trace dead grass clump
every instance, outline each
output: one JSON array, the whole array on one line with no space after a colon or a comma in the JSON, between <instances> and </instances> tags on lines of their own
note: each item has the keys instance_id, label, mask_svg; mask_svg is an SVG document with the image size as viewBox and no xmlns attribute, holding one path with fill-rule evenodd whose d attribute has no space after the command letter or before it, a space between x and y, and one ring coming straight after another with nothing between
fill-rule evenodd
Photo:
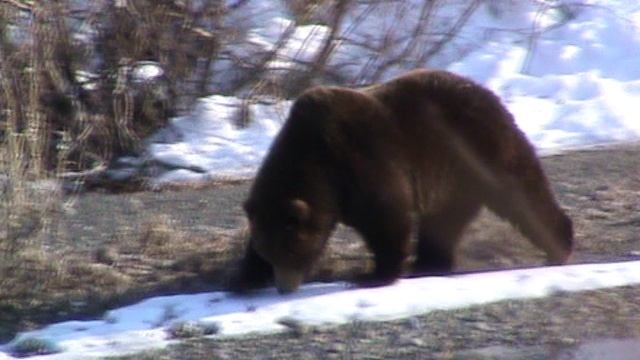
<instances>
[{"instance_id":1,"label":"dead grass clump","mask_svg":"<svg viewBox=\"0 0 640 360\"><path fill-rule=\"evenodd\" d=\"M68 288L75 289L83 289L85 298L91 294L95 295L102 294L107 297L123 293L129 289L134 282L132 278L118 271L114 267L82 261L75 264L71 264L65 272L66 277L61 285Z\"/></svg>"},{"instance_id":2,"label":"dead grass clump","mask_svg":"<svg viewBox=\"0 0 640 360\"><path fill-rule=\"evenodd\" d=\"M181 231L172 227L172 222L167 215L163 214L151 215L149 219L143 223L140 235L138 239L141 251L145 256L160 257L170 257L185 250L185 248L190 246L188 237Z\"/></svg>"},{"instance_id":3,"label":"dead grass clump","mask_svg":"<svg viewBox=\"0 0 640 360\"><path fill-rule=\"evenodd\" d=\"M57 222L61 212L62 201L59 189L44 181L38 179L43 172L33 163L26 164L22 159L13 159L4 151L0 151L0 172L5 170L8 175L3 184L0 205L0 286L4 291L7 283L15 285L22 284L21 280L16 283L17 279L25 280L24 287L32 289L37 288L58 272L58 262L52 259L58 229ZM12 147L8 146L2 150L12 151ZM37 285L28 285L33 280Z\"/></svg>"},{"instance_id":4,"label":"dead grass clump","mask_svg":"<svg viewBox=\"0 0 640 360\"><path fill-rule=\"evenodd\" d=\"M11 265L5 266L2 280L3 300L12 299L31 299L35 301L41 300L46 301L70 299L79 299L86 298L88 294L98 294L102 292L112 295L123 292L131 286L131 279L127 276L118 272L115 268L101 264L92 263L83 258L66 259L58 254L52 254L41 251L31 250L21 252L12 258Z\"/></svg>"},{"instance_id":5,"label":"dead grass clump","mask_svg":"<svg viewBox=\"0 0 640 360\"><path fill-rule=\"evenodd\" d=\"M32 338L26 338L18 342L12 347L12 351L13 355L21 358L26 357L48 355L57 353L62 351L60 347L53 342L49 340L31 337Z\"/></svg>"}]
</instances>

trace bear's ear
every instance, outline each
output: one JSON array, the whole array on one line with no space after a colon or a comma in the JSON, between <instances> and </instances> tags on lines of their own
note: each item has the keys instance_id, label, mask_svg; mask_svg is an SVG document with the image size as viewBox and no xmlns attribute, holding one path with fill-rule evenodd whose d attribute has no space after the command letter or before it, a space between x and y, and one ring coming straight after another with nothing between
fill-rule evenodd
<instances>
[{"instance_id":1,"label":"bear's ear","mask_svg":"<svg viewBox=\"0 0 640 360\"><path fill-rule=\"evenodd\" d=\"M299 199L295 199L291 201L291 214L297 222L303 222L308 220L310 216L310 212L311 210L307 202L303 200Z\"/></svg>"}]
</instances>

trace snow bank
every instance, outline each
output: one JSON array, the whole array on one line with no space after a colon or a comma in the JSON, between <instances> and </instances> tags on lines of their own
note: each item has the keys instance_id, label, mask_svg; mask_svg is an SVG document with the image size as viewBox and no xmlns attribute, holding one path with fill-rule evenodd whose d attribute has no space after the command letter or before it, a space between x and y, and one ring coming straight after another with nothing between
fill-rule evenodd
<instances>
[{"instance_id":1,"label":"snow bank","mask_svg":"<svg viewBox=\"0 0 640 360\"><path fill-rule=\"evenodd\" d=\"M540 2L517 2L499 9L485 4L473 15L457 39L432 61L450 70L470 77L495 91L514 115L519 125L540 152L548 152L594 144L635 140L640 138L640 122L636 113L640 88L640 6L621 1L588 1L566 13L553 8L540 12ZM252 123L247 129L237 129L232 125L239 109L240 99L216 95L202 99L192 114L172 121L172 130L179 134L179 141L151 145L150 153L153 158L177 168L156 179L157 183L190 180L230 179L249 178L254 174L275 135L283 122L291 102L285 101L273 105L259 104L250 105ZM350 13L344 36L362 41L379 37L380 29L389 29L393 48L387 51L398 51L410 40L401 38L403 31L392 31L395 24L400 29L409 30L416 24L418 1L411 7L396 8L360 6ZM295 29L294 33L271 65L273 69L294 67L293 58L309 59L329 31L319 25L307 25ZM353 73L363 72L377 60L371 49L354 42L341 42L331 62L344 64L344 70ZM254 42L268 48L273 47L279 37L292 23L281 9L270 9L273 17L261 18L252 38ZM388 69L384 79L406 70L411 64L404 62ZM439 11L444 17L460 9L458 4Z\"/></svg>"},{"instance_id":2,"label":"snow bank","mask_svg":"<svg viewBox=\"0 0 640 360\"><path fill-rule=\"evenodd\" d=\"M640 284L640 261L605 264L594 264L548 267L441 277L404 279L391 286L359 289L344 283L306 284L293 294L281 296L273 289L264 290L248 296L237 296L222 292L155 297L136 304L110 311L101 320L85 321L70 321L51 325L43 329L21 334L12 342L0 347L0 358L13 359L9 355L14 345L27 338L45 339L62 349L61 353L31 359L64 359L101 357L130 353L150 348L160 348L174 342L169 335L170 329L178 323L189 322L218 330L212 337L239 335L250 333L270 333L287 330L286 322L304 325L332 325L345 324L355 320L380 321L396 319L423 314L436 310L448 310L510 299L539 298L566 291L580 291L628 285Z\"/></svg>"}]
</instances>

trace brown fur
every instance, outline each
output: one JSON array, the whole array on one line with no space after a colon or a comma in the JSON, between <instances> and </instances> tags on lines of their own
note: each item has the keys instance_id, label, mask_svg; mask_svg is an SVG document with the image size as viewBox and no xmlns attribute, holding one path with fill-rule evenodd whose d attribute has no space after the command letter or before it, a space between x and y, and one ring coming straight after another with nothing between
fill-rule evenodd
<instances>
[{"instance_id":1,"label":"brown fur","mask_svg":"<svg viewBox=\"0 0 640 360\"><path fill-rule=\"evenodd\" d=\"M537 246L546 252L550 263L565 263L571 251L573 238L571 222L555 201L534 150L498 98L490 91L467 79L448 72L417 70L381 85L358 90L335 87L319 87L306 91L295 103L286 122L258 173L245 206L251 228L251 238L240 278L241 288L261 285L275 274L277 288L282 292L294 291L322 251L337 221L352 226L361 234L374 254L376 265L371 284L386 284L401 276L402 264L408 255L413 213L417 215L418 248L414 271L420 274L440 274L450 272L454 265L454 252L464 227L484 205L519 229Z\"/></svg>"}]
</instances>

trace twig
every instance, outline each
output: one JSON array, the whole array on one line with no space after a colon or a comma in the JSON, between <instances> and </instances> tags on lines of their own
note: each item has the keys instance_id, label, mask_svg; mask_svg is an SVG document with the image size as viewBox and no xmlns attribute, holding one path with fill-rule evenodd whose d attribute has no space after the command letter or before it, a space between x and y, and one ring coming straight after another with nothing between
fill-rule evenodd
<instances>
[{"instance_id":1,"label":"twig","mask_svg":"<svg viewBox=\"0 0 640 360\"><path fill-rule=\"evenodd\" d=\"M27 4L21 1L17 0L0 0L0 2L16 7L19 9L26 11L32 11L32 9L33 5L31 1L28 2L31 4Z\"/></svg>"},{"instance_id":2,"label":"twig","mask_svg":"<svg viewBox=\"0 0 640 360\"><path fill-rule=\"evenodd\" d=\"M444 47L447 44L455 37L466 23L471 16L480 5L481 1L474 0L463 12L457 19L455 23L444 36L441 40L435 43L420 59L423 64L441 51Z\"/></svg>"},{"instance_id":3,"label":"twig","mask_svg":"<svg viewBox=\"0 0 640 360\"><path fill-rule=\"evenodd\" d=\"M64 172L57 175L58 179L69 180L77 180L86 178L91 177L95 177L100 175L104 173L108 168L103 164L102 164L94 168L88 170L75 172Z\"/></svg>"}]
</instances>

